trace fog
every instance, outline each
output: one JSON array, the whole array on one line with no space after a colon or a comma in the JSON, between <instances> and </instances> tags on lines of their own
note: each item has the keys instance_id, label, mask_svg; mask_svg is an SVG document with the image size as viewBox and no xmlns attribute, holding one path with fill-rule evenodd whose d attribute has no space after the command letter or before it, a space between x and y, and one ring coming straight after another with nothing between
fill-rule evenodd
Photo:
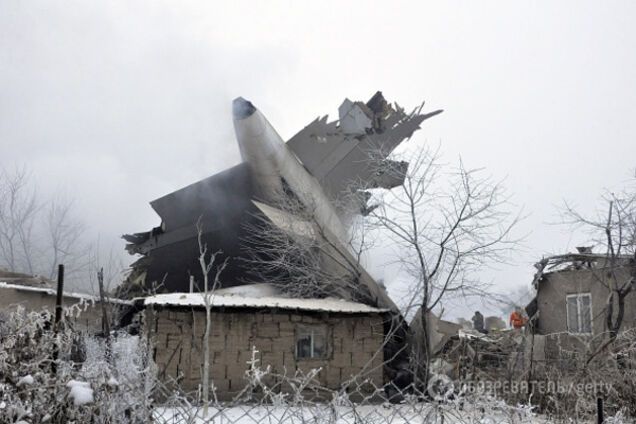
<instances>
[{"instance_id":1,"label":"fog","mask_svg":"<svg viewBox=\"0 0 636 424\"><path fill-rule=\"evenodd\" d=\"M89 227L87 236L123 252L122 233L147 230L160 222L147 202L240 162L231 121L231 100L239 95L253 101L286 140L320 114L335 114L343 98L366 100L377 90L408 108L427 101L426 110L443 108L446 112L425 122L414 138L438 144L449 163L461 156L467 167L486 167L494 177L506 177L506 186L528 215L518 230L528 237L509 265L483 272L502 292L531 282L534 264L543 254L565 252L586 241L587 235L559 225L558 208L567 199L583 211L595 211L602 190L619 188L634 172L636 121L633 116L636 99L636 31L633 25L636 7L633 2L399 2L301 2L159 2L155 1L89 2L40 2L6 1L0 2L0 166L28 165L43 192L64 192L76 199L76 209ZM372 272L394 290L402 283L378 256L370 258Z\"/></svg>"}]
</instances>

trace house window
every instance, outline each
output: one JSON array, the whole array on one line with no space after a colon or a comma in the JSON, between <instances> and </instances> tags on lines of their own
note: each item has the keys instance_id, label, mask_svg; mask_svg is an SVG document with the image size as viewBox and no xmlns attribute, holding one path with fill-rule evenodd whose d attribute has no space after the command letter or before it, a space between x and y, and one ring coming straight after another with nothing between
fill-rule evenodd
<instances>
[{"instance_id":1,"label":"house window","mask_svg":"<svg viewBox=\"0 0 636 424\"><path fill-rule=\"evenodd\" d=\"M579 293L579 294L566 295L567 315L567 325L569 333L592 334L592 312L591 293Z\"/></svg>"},{"instance_id":2,"label":"house window","mask_svg":"<svg viewBox=\"0 0 636 424\"><path fill-rule=\"evenodd\" d=\"M327 331L326 326L299 326L296 330L296 358L301 359L317 359L326 357Z\"/></svg>"}]
</instances>

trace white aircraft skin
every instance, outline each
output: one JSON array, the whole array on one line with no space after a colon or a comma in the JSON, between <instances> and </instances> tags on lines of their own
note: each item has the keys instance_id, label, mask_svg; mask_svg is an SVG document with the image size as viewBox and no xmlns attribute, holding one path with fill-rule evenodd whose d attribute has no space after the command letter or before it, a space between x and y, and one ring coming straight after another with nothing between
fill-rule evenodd
<instances>
[{"instance_id":1,"label":"white aircraft skin","mask_svg":"<svg viewBox=\"0 0 636 424\"><path fill-rule=\"evenodd\" d=\"M313 217L322 230L321 236L330 239L332 246L342 246L341 254L348 254L347 231L323 188L316 178L310 174L267 120L251 103L239 97L233 103L234 127L242 158L251 168L262 201L272 201L274 205L283 191L281 177L285 179L291 189L304 205L314 210ZM397 306L361 266L360 282L366 286L379 305L398 312ZM296 230L307 231L297 222L285 222L284 212L257 201L252 201L257 207L283 229L290 225ZM352 255L351 260L356 261Z\"/></svg>"},{"instance_id":2,"label":"white aircraft skin","mask_svg":"<svg viewBox=\"0 0 636 424\"><path fill-rule=\"evenodd\" d=\"M259 110L254 107L251 102L239 97L233 101L233 119L235 131L242 159L248 163L254 175L254 180L259 190L262 200L275 202L283 192L281 177L285 179L291 189L304 205L314 211L314 218L319 226L336 236L341 242L345 242L347 232L335 209L317 179L310 174L293 153L289 149L284 141Z\"/></svg>"}]
</instances>

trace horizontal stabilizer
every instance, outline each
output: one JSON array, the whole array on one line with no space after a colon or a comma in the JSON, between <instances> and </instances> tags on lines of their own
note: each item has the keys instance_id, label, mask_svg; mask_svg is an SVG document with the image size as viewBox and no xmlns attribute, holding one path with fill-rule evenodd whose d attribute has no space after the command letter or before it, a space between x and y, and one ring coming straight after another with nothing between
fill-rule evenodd
<instances>
[{"instance_id":1,"label":"horizontal stabilizer","mask_svg":"<svg viewBox=\"0 0 636 424\"><path fill-rule=\"evenodd\" d=\"M354 189L362 183L367 187L373 186L391 188L401 183L395 176L384 175L381 179L376 179L378 166L401 142L410 138L423 121L442 112L441 110L424 114L420 113L421 107L407 114L398 104L390 105L378 91L367 103L352 101L346 98L339 109L339 121L328 122L327 116L316 119L290 139L287 144L307 169L321 184L330 198L338 204ZM345 205L340 211L350 209Z\"/></svg>"}]
</instances>

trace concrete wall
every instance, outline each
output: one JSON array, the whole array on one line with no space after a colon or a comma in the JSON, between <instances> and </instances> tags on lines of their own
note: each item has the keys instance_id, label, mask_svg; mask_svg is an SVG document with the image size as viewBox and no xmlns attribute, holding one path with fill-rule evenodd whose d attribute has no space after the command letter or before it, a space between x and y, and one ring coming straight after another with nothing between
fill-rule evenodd
<instances>
[{"instance_id":1,"label":"concrete wall","mask_svg":"<svg viewBox=\"0 0 636 424\"><path fill-rule=\"evenodd\" d=\"M608 284L609 278L599 269L581 269L554 272L544 275L543 280L539 282L537 297L539 313L538 326L538 333L544 335L550 335L547 348L549 351L559 345L565 348L574 348L578 350L584 348L585 340L595 338L595 343L599 343L607 331L605 314L609 289L603 284ZM587 293L591 293L592 301L592 324L593 336L572 336L567 333L567 317L566 296L570 294ZM623 328L636 327L636 292L632 292L626 298L625 314L623 322ZM618 276L622 279L627 278L626 274ZM557 351L551 353L558 355Z\"/></svg>"},{"instance_id":2,"label":"concrete wall","mask_svg":"<svg viewBox=\"0 0 636 424\"><path fill-rule=\"evenodd\" d=\"M213 311L210 338L211 377L220 399L229 399L246 386L245 374L253 345L259 352L257 357L262 368L271 366L272 373L293 375L297 369L307 372L315 368L322 368L317 377L319 384L334 389L340 388L341 383L354 375L362 373L378 386L383 384L383 357L382 344L384 339L382 317L378 315L316 314L279 311L227 310L223 312ZM155 360L162 380L168 382L172 379L178 380L181 388L187 391L195 391L201 382L202 370L202 341L205 328L205 310L165 309L154 311L146 309L146 322L155 346ZM327 354L325 359L297 359L295 355L295 333L301 325L324 325L327 329ZM275 379L270 376L268 384L275 383Z\"/></svg>"},{"instance_id":3,"label":"concrete wall","mask_svg":"<svg viewBox=\"0 0 636 424\"><path fill-rule=\"evenodd\" d=\"M2 287L0 290L0 313L9 313L16 310L20 305L28 311L40 311L47 310L53 314L55 313L55 305L56 297L46 292L31 291ZM84 330L92 332L101 331L101 307L99 302L82 301L81 299L65 296L63 302L65 308L74 305L78 308L72 317L66 318L71 320L77 329Z\"/></svg>"}]
</instances>

